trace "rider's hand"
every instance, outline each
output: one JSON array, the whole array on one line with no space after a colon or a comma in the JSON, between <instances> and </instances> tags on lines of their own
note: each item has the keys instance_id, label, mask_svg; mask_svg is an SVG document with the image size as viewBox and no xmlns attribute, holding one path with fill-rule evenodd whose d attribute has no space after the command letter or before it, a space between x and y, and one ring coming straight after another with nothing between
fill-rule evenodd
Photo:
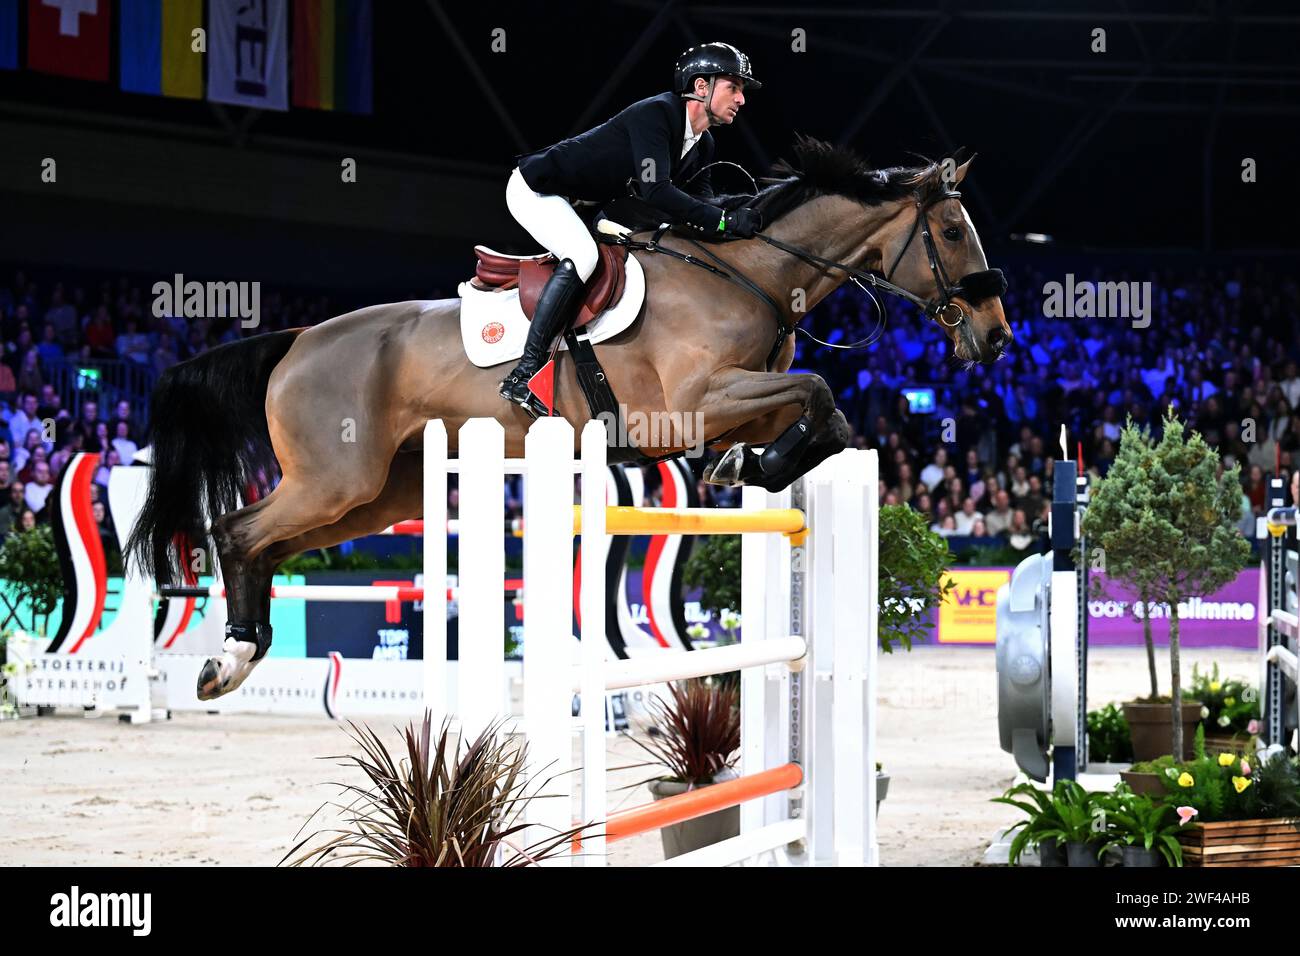
<instances>
[{"instance_id":1,"label":"rider's hand","mask_svg":"<svg viewBox=\"0 0 1300 956\"><path fill-rule=\"evenodd\" d=\"M751 238L762 228L762 218L760 213L750 208L741 208L724 213L722 225L724 234L731 235L741 238Z\"/></svg>"}]
</instances>

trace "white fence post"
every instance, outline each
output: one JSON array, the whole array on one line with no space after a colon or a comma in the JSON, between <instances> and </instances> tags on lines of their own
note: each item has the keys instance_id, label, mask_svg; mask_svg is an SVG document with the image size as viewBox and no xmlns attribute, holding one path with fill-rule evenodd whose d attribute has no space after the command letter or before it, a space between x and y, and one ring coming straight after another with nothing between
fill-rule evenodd
<instances>
[{"instance_id":1,"label":"white fence post","mask_svg":"<svg viewBox=\"0 0 1300 956\"><path fill-rule=\"evenodd\" d=\"M504 429L497 420L480 418L467 421L460 429L458 447L459 471L459 593L457 709L461 720L462 740L473 742L501 712L506 689L504 661L504 551L502 541L504 490Z\"/></svg>"},{"instance_id":2,"label":"white fence post","mask_svg":"<svg viewBox=\"0 0 1300 956\"><path fill-rule=\"evenodd\" d=\"M581 439L581 513L582 551L580 608L581 612L581 717L583 749L581 824L597 823L590 836L584 836L581 863L585 866L604 866L606 862L606 842L602 830L606 816L605 693L604 666L607 643L605 632L605 576L603 540L605 533L607 431L601 421L590 421L583 427Z\"/></svg>"},{"instance_id":3,"label":"white fence post","mask_svg":"<svg viewBox=\"0 0 1300 956\"><path fill-rule=\"evenodd\" d=\"M865 473L862 478L865 515L863 530L866 566L864 619L866 623L864 698L863 702L865 730L861 759L867 778L862 811L865 815L864 863L869 866L879 866L879 844L876 812L877 784L875 763L877 750L876 746L879 645L879 580L881 571L879 553L879 510L880 506L879 483L879 452L869 449L865 454Z\"/></svg>"},{"instance_id":4,"label":"white fence post","mask_svg":"<svg viewBox=\"0 0 1300 956\"><path fill-rule=\"evenodd\" d=\"M572 526L574 428L562 417L545 417L532 424L525 439L524 513L525 517L524 556L523 723L529 748L529 774L539 781L532 792L540 797L527 804L527 821L540 827L529 831L530 844L572 826L572 723L569 717L572 698L573 541ZM563 853L549 859L544 866L571 866L572 854Z\"/></svg>"},{"instance_id":5,"label":"white fence post","mask_svg":"<svg viewBox=\"0 0 1300 956\"><path fill-rule=\"evenodd\" d=\"M448 714L447 689L447 607L446 592L447 570L447 512L448 494L447 481L448 437L443 420L430 420L424 428L423 507L424 526L423 549L423 581L424 593L422 605L423 645L424 707L431 712L435 732Z\"/></svg>"}]
</instances>

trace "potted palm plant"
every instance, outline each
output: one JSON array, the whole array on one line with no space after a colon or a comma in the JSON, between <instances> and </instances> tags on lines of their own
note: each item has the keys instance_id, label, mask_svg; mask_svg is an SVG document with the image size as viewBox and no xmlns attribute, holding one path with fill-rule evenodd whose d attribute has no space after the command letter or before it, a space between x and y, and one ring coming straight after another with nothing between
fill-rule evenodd
<instances>
[{"instance_id":1,"label":"potted palm plant","mask_svg":"<svg viewBox=\"0 0 1300 956\"><path fill-rule=\"evenodd\" d=\"M1006 834L1016 831L1009 848L1008 865L1016 866L1027 849L1034 848L1038 849L1040 866L1047 867L1065 866L1064 848L1049 832L1059 830L1061 822L1052 799L1052 793L1036 786L1029 781L1009 788L1003 795L992 800L1019 809L1025 813L1025 818L1017 822L1007 829Z\"/></svg>"},{"instance_id":2,"label":"potted palm plant","mask_svg":"<svg viewBox=\"0 0 1300 956\"><path fill-rule=\"evenodd\" d=\"M670 701L657 695L650 701L649 708L658 732L650 735L648 740L631 738L668 773L647 782L654 801L736 778L734 766L739 756L740 737L739 690L736 682L707 679L674 682L669 685ZM665 858L671 858L739 835L739 807L731 807L660 829Z\"/></svg>"},{"instance_id":3,"label":"potted palm plant","mask_svg":"<svg viewBox=\"0 0 1300 956\"><path fill-rule=\"evenodd\" d=\"M1182 866L1182 848L1177 835L1183 826L1171 805L1144 795L1136 794L1122 782L1112 794L1099 796L1098 801L1105 815L1107 839L1103 850L1118 849L1121 855L1122 866L1129 867Z\"/></svg>"},{"instance_id":4,"label":"potted palm plant","mask_svg":"<svg viewBox=\"0 0 1300 956\"><path fill-rule=\"evenodd\" d=\"M1052 838L1065 846L1067 865L1071 867L1099 867L1103 844L1104 820L1103 809L1095 795L1073 780L1057 781L1051 797L1057 824L1043 830L1039 838Z\"/></svg>"}]
</instances>

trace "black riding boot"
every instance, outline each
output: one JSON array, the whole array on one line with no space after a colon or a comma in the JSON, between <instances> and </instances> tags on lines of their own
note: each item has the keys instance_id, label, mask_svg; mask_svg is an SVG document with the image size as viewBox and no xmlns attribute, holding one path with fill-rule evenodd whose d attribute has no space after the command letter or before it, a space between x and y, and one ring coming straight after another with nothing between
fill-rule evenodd
<instances>
[{"instance_id":1,"label":"black riding boot","mask_svg":"<svg viewBox=\"0 0 1300 956\"><path fill-rule=\"evenodd\" d=\"M520 362L500 384L500 394L505 398L537 414L545 414L546 410L528 387L528 382L539 370L547 357L551 343L559 335L563 333L582 302L585 285L571 259L566 259L559 262L540 294Z\"/></svg>"}]
</instances>

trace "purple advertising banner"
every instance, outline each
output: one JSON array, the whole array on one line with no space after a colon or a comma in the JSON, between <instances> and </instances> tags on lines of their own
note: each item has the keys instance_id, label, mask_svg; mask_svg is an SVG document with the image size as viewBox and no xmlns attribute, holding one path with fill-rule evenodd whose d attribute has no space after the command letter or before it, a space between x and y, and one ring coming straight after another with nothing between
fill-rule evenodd
<instances>
[{"instance_id":1,"label":"purple advertising banner","mask_svg":"<svg viewBox=\"0 0 1300 956\"><path fill-rule=\"evenodd\" d=\"M1251 649L1260 647L1259 618L1261 572L1257 567L1242 571L1232 583L1208 596L1181 603L1179 610L1181 644L1190 647L1235 647ZM930 614L937 633L926 644L992 646L997 636L992 604L996 589L1010 577L1010 568L955 568L949 573L957 585L941 612ZM1140 646L1144 640L1141 618L1134 615L1135 595L1114 585L1100 598L1088 599L1090 646ZM1169 646L1169 608L1158 604L1150 610L1154 642L1159 646ZM1105 581L1105 574L1093 573L1091 579Z\"/></svg>"},{"instance_id":2,"label":"purple advertising banner","mask_svg":"<svg viewBox=\"0 0 1300 956\"><path fill-rule=\"evenodd\" d=\"M1260 568L1252 568L1241 572L1233 583L1203 598L1193 598L1180 604L1178 611L1180 644L1187 647L1236 647L1252 649L1260 646L1259 624ZM1143 628L1140 617L1135 619L1133 606L1137 599L1132 593L1117 586L1109 586L1104 599L1089 599L1089 645L1094 646L1141 645ZM1158 646L1168 646L1170 613L1166 605L1155 605L1150 610L1153 639ZM1105 574L1096 573L1092 578L1105 580Z\"/></svg>"}]
</instances>

